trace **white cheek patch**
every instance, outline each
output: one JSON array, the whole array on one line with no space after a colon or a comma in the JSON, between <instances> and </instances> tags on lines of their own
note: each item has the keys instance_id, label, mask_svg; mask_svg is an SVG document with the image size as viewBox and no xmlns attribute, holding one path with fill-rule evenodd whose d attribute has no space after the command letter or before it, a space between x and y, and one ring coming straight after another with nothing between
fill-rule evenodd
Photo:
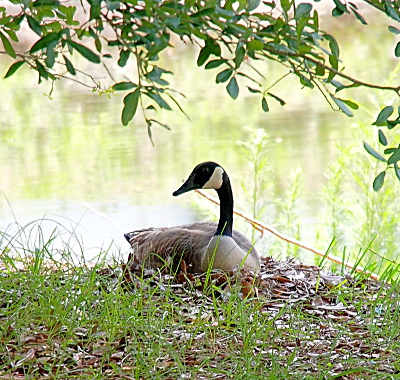
<instances>
[{"instance_id":1,"label":"white cheek patch","mask_svg":"<svg viewBox=\"0 0 400 380\"><path fill-rule=\"evenodd\" d=\"M224 170L220 167L216 167L212 175L208 181L206 182L202 188L205 189L220 189L223 183L223 176Z\"/></svg>"}]
</instances>

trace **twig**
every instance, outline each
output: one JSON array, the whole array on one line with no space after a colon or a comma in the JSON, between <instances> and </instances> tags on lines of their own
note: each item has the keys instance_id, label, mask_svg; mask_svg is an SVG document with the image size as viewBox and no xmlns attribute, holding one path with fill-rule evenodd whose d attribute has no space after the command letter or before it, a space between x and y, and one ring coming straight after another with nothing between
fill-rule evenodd
<instances>
[{"instance_id":1,"label":"twig","mask_svg":"<svg viewBox=\"0 0 400 380\"><path fill-rule=\"evenodd\" d=\"M86 202L83 202L84 205L97 214L102 217L103 217L109 221L117 228L121 231L124 232L124 230L114 221L106 215L102 213L93 207L93 206Z\"/></svg>"},{"instance_id":2,"label":"twig","mask_svg":"<svg viewBox=\"0 0 400 380\"><path fill-rule=\"evenodd\" d=\"M352 77L332 67L325 64L319 60L311 57L308 55L299 53L284 51L286 52L279 51L271 47L268 47L268 51L273 54L280 56L284 55L289 57L293 57L302 58L322 67L326 70L331 72L338 76L339 76L357 85L369 88L384 90L394 91L398 95L400 96L400 86L395 87L389 86L384 86L373 84L359 80L355 79Z\"/></svg>"},{"instance_id":3,"label":"twig","mask_svg":"<svg viewBox=\"0 0 400 380\"><path fill-rule=\"evenodd\" d=\"M301 242L297 239L291 238L279 232L274 228L243 214L242 212L235 210L234 211L235 214L241 217L251 224L254 228L263 234L264 231L270 232L277 237L289 243L294 244L304 249L312 252L317 255L325 258L329 260L338 264L343 265L350 269L353 269L359 273L368 274L373 280L378 280L378 275L370 272L359 266L355 267L347 263L343 263L343 262L339 257L328 255L322 251L311 246ZM217 199L206 194L200 190L194 190L199 194L210 201L218 205L220 204Z\"/></svg>"}]
</instances>

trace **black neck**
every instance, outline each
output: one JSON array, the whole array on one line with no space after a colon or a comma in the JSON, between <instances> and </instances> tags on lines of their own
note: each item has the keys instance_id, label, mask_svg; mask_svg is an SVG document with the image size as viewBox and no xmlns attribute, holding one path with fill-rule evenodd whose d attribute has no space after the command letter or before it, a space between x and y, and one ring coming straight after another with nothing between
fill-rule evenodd
<instances>
[{"instance_id":1,"label":"black neck","mask_svg":"<svg viewBox=\"0 0 400 380\"><path fill-rule=\"evenodd\" d=\"M217 229L215 235L221 235L232 236L233 224L233 195L229 178L225 172L223 174L223 183L220 189L216 190L220 201L220 217Z\"/></svg>"}]
</instances>

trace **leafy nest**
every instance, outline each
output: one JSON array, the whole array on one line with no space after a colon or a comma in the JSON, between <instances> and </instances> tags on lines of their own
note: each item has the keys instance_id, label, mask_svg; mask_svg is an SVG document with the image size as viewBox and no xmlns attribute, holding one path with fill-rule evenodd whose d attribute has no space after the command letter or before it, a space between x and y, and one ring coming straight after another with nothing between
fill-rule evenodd
<instances>
[{"instance_id":1,"label":"leafy nest","mask_svg":"<svg viewBox=\"0 0 400 380\"><path fill-rule=\"evenodd\" d=\"M291 357L291 375L307 375L320 372L321 362L329 366L329 375L344 379L386 378L390 374L400 374L400 342L396 344L397 350L393 350L393 342L400 339L399 331L390 337L385 335L391 329L388 320L395 326L399 324L399 294L391 286L360 276L356 278L349 274L343 276L329 273L316 266L305 265L289 258L285 261L277 261L270 257L262 259L261 271L257 275L245 271L226 273L216 271L196 275L187 272L187 266L183 261L181 271L176 275L143 268L137 263L131 264L125 272L124 283L137 289L143 286L143 278L152 279L145 286L152 288L157 288L159 292L172 291L178 301L176 306L181 308L181 317L188 323L195 323L199 318L206 319L214 326L225 326L233 322L223 316L227 313L224 306L236 297L253 306L255 312L259 314L258 321L265 324L272 323L274 329L281 330L283 334L277 333L277 340L266 350L264 340L253 346L252 355L275 355L278 362L286 368ZM220 352L221 359L225 357L226 348L222 339L214 349ZM174 334L176 338L185 340L187 330L177 330ZM215 298L219 299L220 311L215 312ZM196 347L193 347L192 361L195 357ZM228 378L223 374L212 378ZM188 306L182 307L181 300L186 302ZM203 340L204 336L200 334L196 339ZM302 318L293 318L296 313ZM196 378L209 378L205 375ZM202 306L198 307L199 299ZM157 292L152 296L157 297Z\"/></svg>"}]
</instances>

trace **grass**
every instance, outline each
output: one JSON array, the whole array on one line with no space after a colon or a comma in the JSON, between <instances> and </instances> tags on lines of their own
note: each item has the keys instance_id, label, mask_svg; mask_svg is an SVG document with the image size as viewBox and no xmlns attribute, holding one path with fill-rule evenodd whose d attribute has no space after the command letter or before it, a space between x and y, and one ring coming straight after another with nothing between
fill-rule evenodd
<instances>
[{"instance_id":1,"label":"grass","mask_svg":"<svg viewBox=\"0 0 400 380\"><path fill-rule=\"evenodd\" d=\"M0 379L24 378L77 379L329 379L383 379L398 378L400 371L400 301L398 283L380 284L358 276L352 278L335 276L330 280L314 268L290 262L265 261L260 278L244 277L236 278L214 273L190 277L184 273L175 275L137 268L128 273L119 265L106 265L101 254L91 265L78 258L73 261L82 263L67 265L54 257L51 247L59 239L65 239L66 233L53 233L47 241L31 224L36 233L25 230L25 236L36 237L36 249L19 244L18 251L26 254L15 259L16 251L7 242L15 242L16 238L2 234L2 263L0 297ZM246 299L244 288L252 289ZM63 252L64 257L72 257L72 252Z\"/></svg>"}]
</instances>

